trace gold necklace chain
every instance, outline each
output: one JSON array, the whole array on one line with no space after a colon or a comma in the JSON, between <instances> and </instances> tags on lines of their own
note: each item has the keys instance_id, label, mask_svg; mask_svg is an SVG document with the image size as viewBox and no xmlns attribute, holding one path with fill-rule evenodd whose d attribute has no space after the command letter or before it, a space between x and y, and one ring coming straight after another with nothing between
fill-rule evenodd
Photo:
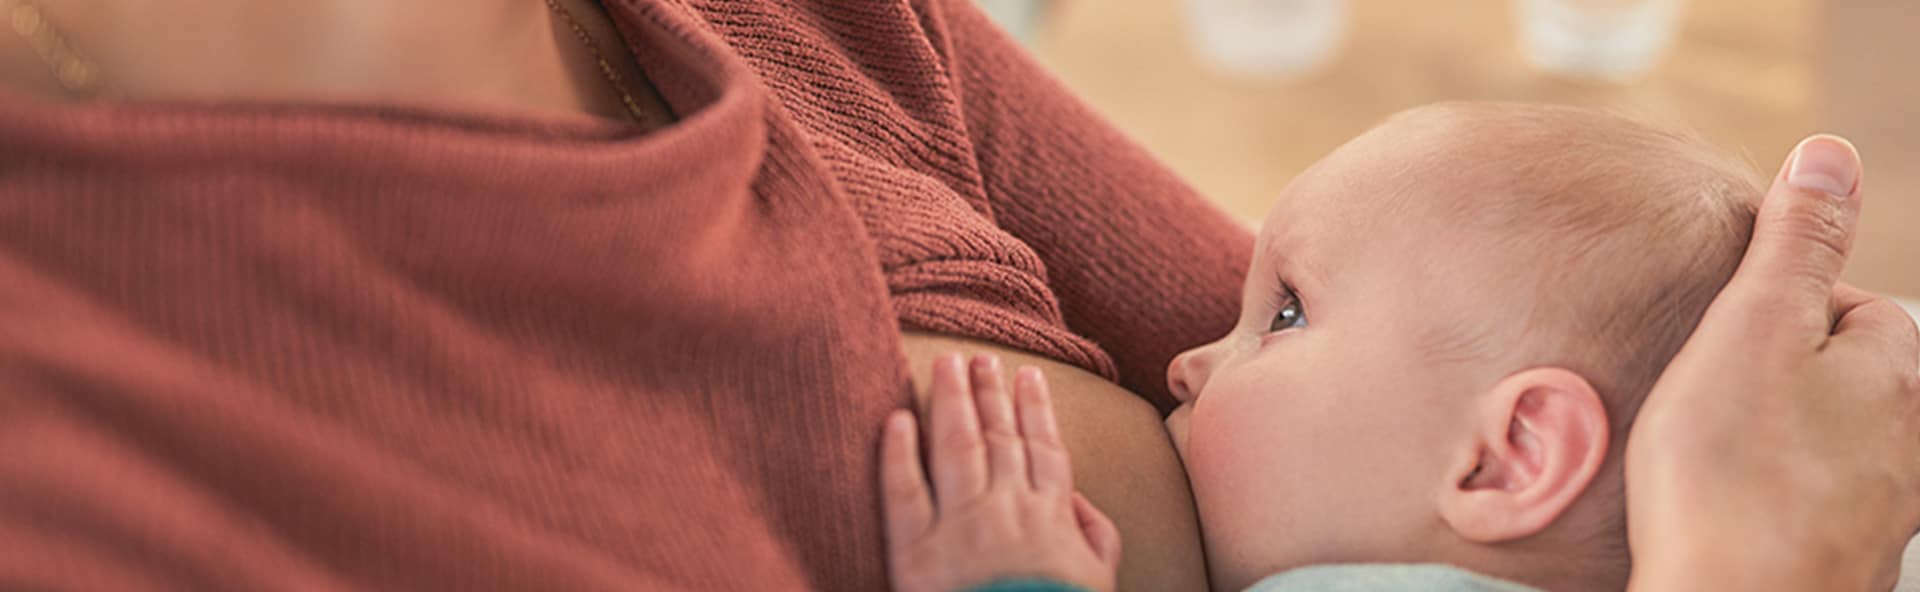
<instances>
[{"instance_id":1,"label":"gold necklace chain","mask_svg":"<svg viewBox=\"0 0 1920 592\"><path fill-rule=\"evenodd\" d=\"M604 78L615 91L619 93L626 110L635 122L645 126L650 123L622 77L600 50L599 45L589 32L578 22L568 10L559 4L558 0L545 0L550 9L561 18L596 61Z\"/></svg>"},{"instance_id":2,"label":"gold necklace chain","mask_svg":"<svg viewBox=\"0 0 1920 592\"><path fill-rule=\"evenodd\" d=\"M27 0L0 0L0 5L12 29L21 36L49 68L60 85L70 93L89 98L116 94L95 62L76 49L53 25L37 6ZM595 38L556 0L545 0L548 7L561 18L596 61L604 78L619 95L628 114L636 122L646 126L649 121L622 77L600 50Z\"/></svg>"},{"instance_id":3,"label":"gold necklace chain","mask_svg":"<svg viewBox=\"0 0 1920 592\"><path fill-rule=\"evenodd\" d=\"M116 94L101 74L101 69L90 59L76 49L52 24L38 7L26 0L0 0L0 8L4 8L9 25L42 59L58 82L67 92L85 98L90 98Z\"/></svg>"}]
</instances>

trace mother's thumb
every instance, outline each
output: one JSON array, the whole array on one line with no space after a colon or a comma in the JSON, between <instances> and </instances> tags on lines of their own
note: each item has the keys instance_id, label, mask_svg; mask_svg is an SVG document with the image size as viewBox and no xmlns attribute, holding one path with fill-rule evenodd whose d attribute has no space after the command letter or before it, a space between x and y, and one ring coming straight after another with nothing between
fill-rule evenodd
<instances>
[{"instance_id":1,"label":"mother's thumb","mask_svg":"<svg viewBox=\"0 0 1920 592\"><path fill-rule=\"evenodd\" d=\"M1743 310L1720 312L1767 317L1748 321L1773 326L1786 319L1798 319L1797 331L1816 329L1825 337L1832 323L1828 310L1832 292L1850 251L1860 212L1859 189L1863 172L1857 151L1846 139L1830 135L1816 135L1803 140L1795 149L1763 200L1757 215L1752 241L1740 266L1724 293Z\"/></svg>"}]
</instances>

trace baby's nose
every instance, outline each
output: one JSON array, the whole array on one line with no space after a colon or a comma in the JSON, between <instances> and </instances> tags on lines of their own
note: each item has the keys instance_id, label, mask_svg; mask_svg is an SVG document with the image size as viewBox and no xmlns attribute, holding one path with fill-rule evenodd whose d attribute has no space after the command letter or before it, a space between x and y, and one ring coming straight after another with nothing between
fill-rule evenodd
<instances>
[{"instance_id":1,"label":"baby's nose","mask_svg":"<svg viewBox=\"0 0 1920 592\"><path fill-rule=\"evenodd\" d=\"M1169 365L1168 373L1169 389L1178 400L1184 402L1192 402L1203 387L1212 368L1205 347L1188 350L1176 356Z\"/></svg>"}]
</instances>

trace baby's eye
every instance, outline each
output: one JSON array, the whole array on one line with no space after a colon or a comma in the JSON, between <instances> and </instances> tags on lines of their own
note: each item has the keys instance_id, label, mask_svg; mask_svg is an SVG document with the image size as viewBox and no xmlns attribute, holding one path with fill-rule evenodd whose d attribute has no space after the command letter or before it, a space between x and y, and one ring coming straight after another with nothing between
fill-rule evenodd
<instances>
[{"instance_id":1,"label":"baby's eye","mask_svg":"<svg viewBox=\"0 0 1920 592\"><path fill-rule=\"evenodd\" d=\"M1285 289L1281 305L1270 325L1269 331L1274 332L1307 326L1307 319L1300 301L1291 289Z\"/></svg>"}]
</instances>

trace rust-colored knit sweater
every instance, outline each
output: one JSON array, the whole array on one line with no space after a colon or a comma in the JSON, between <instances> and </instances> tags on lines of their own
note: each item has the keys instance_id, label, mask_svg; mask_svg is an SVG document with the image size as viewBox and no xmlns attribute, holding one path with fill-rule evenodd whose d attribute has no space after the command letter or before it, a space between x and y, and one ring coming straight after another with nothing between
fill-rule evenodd
<instances>
[{"instance_id":1,"label":"rust-colored knit sweater","mask_svg":"<svg viewBox=\"0 0 1920 592\"><path fill-rule=\"evenodd\" d=\"M865 590L886 582L873 480L881 417L907 400L900 327L966 335L1043 353L1108 376L1166 407L1162 368L1175 351L1226 331L1251 239L1064 91L967 3L609 0L610 11L682 121L640 136L618 126L387 108L254 103L55 106L0 93L0 589L613 589Z\"/></svg>"}]
</instances>

